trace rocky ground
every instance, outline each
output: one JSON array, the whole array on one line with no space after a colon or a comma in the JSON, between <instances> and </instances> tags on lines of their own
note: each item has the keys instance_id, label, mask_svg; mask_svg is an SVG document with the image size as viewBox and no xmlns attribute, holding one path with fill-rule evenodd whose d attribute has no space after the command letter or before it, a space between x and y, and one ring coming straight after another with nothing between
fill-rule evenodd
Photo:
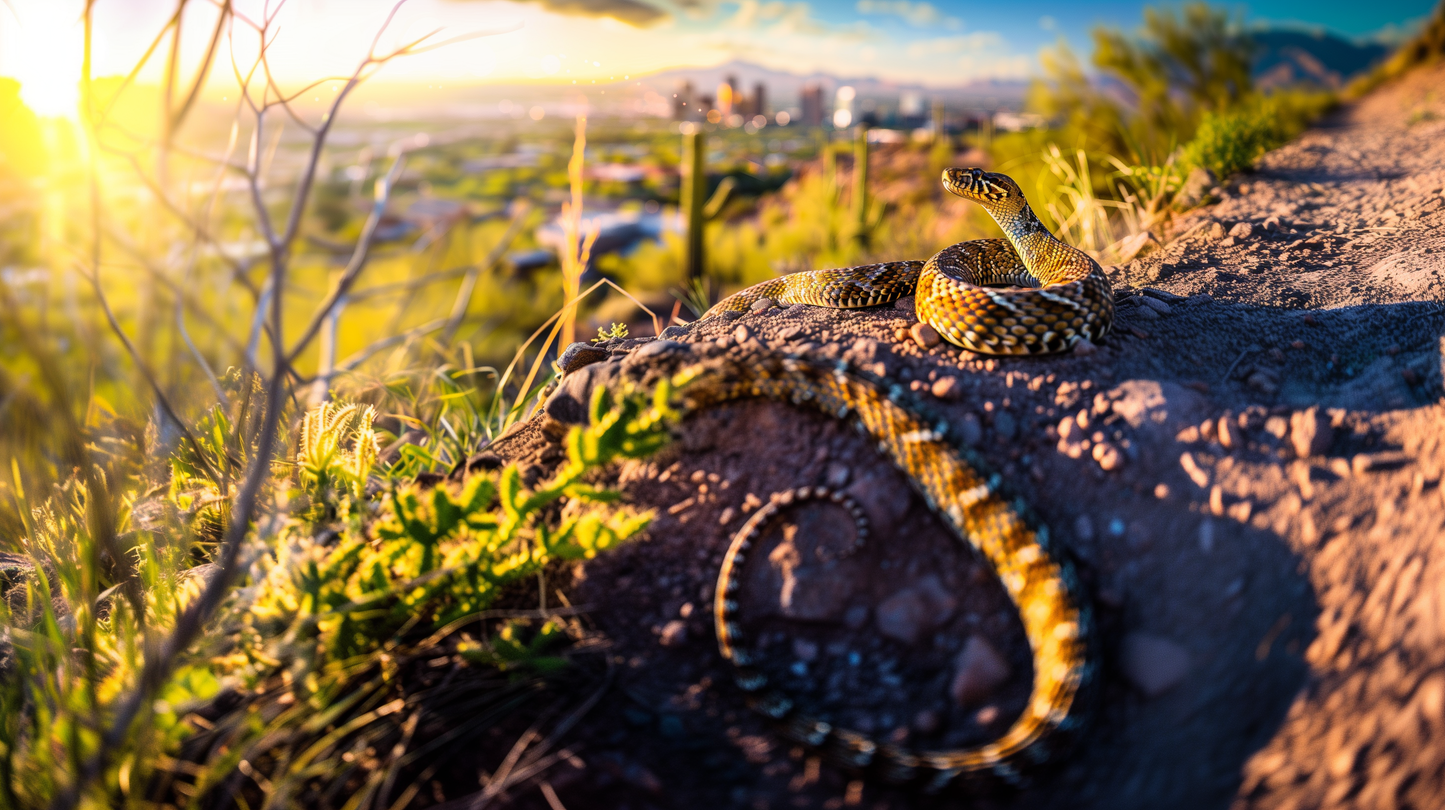
<instances>
[{"instance_id":1,"label":"rocky ground","mask_svg":"<svg viewBox=\"0 0 1445 810\"><path fill-rule=\"evenodd\" d=\"M1445 101L1434 96L1445 72L1436 68L1383 89L1262 160L1260 168L1178 222L1159 249L1113 272L1120 301L1116 332L1091 352L1039 359L988 359L917 339L911 300L875 310L771 309L670 331L671 343L614 341L608 360L571 374L549 409L554 418L576 418L568 397L618 368L772 348L850 360L905 384L921 404L945 416L1072 550L1098 615L1105 681L1092 729L1073 753L1036 774L1028 788L924 797L840 770L779 739L746 709L715 649L709 600L728 539L772 492L807 484L846 488L868 511L874 533L854 556L837 553L853 543L853 521L835 506L795 507L769 527L743 578L742 619L762 641L766 669L816 712L879 736L920 745L964 745L998 733L1022 707L1031 667L1021 628L997 584L857 432L825 416L765 402L734 403L693 418L664 455L616 474L630 501L659 514L646 539L588 564L569 593L609 648L611 689L566 739L573 757L547 773L547 789L513 792L511 802L524 807L762 807L1435 808L1445 804L1445 410L1441 406L1445 276ZM558 454L542 419L496 446L498 454L543 468Z\"/></svg>"}]
</instances>

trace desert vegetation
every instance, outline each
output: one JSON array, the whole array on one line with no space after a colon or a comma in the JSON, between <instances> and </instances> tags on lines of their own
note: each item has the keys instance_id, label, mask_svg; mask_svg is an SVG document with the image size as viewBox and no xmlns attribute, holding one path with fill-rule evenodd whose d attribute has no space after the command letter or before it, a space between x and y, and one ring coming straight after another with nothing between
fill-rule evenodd
<instances>
[{"instance_id":1,"label":"desert vegetation","mask_svg":"<svg viewBox=\"0 0 1445 810\"><path fill-rule=\"evenodd\" d=\"M936 186L941 168L974 159L1019 177L1051 229L1105 261L1120 261L1132 236L1165 227L1173 214L1299 131L1334 100L1312 89L1259 93L1250 82L1250 42L1239 21L1205 4L1149 13L1140 32L1097 31L1091 73L1061 50L1030 98L1047 127L985 139L975 133L859 151L856 135L718 133L719 155L688 202L675 178L684 145L671 127L568 120L532 165L461 171L504 147L399 134L382 149L339 147L330 140L354 89L392 61L491 31L397 39L384 27L352 75L284 88L270 74L271 23L218 4L203 28L211 49L193 73L180 70L181 13L166 24L129 77L91 77L87 52L78 122L38 120L0 79L0 260L6 265L0 296L0 589L0 804L12 807L405 807L434 801L421 787L459 746L521 714L548 718L549 733L523 723L473 802L477 807L560 760L558 738L591 704L548 706L546 686L591 654L587 629L548 580L553 571L635 537L649 522L589 478L600 467L661 448L673 419L669 387L592 400L590 426L572 429L559 473L527 482L515 466L490 466L482 451L532 413L556 376L559 350L600 330L649 334L698 315L722 293L789 271L929 255L949 243L991 234L992 223ZM629 206L694 207L706 262L690 277L686 235L668 231L630 254L595 257L582 212L599 195ZM558 258L529 273L508 267L504 255L540 245L535 234L559 201L564 225ZM632 150L655 173L633 187L585 175L585 163ZM250 57L231 66L234 105L223 115L202 95L223 41ZM424 229L398 229L398 199L452 201ZM148 61L164 63L159 87L136 81ZM429 737L437 717L472 718ZM762 164L763 151L789 155L792 167ZM1125 93L1100 92L1095 74L1111 76ZM1182 199L1195 169L1211 178Z\"/></svg>"}]
</instances>

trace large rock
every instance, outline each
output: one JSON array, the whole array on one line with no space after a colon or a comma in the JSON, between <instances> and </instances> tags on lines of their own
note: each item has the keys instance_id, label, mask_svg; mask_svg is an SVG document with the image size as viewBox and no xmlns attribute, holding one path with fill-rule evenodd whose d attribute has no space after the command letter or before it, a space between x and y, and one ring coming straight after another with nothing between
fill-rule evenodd
<instances>
[{"instance_id":1,"label":"large rock","mask_svg":"<svg viewBox=\"0 0 1445 810\"><path fill-rule=\"evenodd\" d=\"M1008 680L1010 669L1005 659L985 638L979 635L973 635L967 641L964 648L955 660L955 675L950 687L950 693L956 703L962 706L977 705L986 701L996 688Z\"/></svg>"}]
</instances>

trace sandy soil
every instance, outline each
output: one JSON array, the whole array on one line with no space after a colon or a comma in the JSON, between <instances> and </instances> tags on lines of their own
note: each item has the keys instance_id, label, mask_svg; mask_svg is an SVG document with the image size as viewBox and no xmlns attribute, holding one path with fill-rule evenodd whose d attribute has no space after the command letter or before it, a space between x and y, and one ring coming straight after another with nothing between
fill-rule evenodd
<instances>
[{"instance_id":1,"label":"sandy soil","mask_svg":"<svg viewBox=\"0 0 1445 810\"><path fill-rule=\"evenodd\" d=\"M897 337L914 323L911 303L851 313L794 306L673 330L669 346L614 342L611 360L571 374L548 412L563 420L577 417L567 398L606 376L713 354L783 348L854 361L908 385L920 404L949 418L1072 550L1098 614L1105 681L1091 730L1072 754L1035 774L1028 788L926 797L842 771L779 739L746 710L715 650L709 605L721 551L749 513L777 489L825 484L848 489L868 510L875 532L859 554L842 560L830 551L852 542L853 523L834 507L795 508L771 527L746 576L743 618L764 640L765 666L816 712L885 737L925 744L964 744L998 732L1021 707L1030 667L1020 626L997 584L855 431L827 417L765 402L740 403L693 418L666 454L617 473L631 501L659 512L647 539L587 565L571 593L611 648L613 689L568 739L578 758L547 776L565 808L773 807L1436 808L1445 805L1445 533L1441 336L1445 328L1445 99L1445 68L1387 87L1271 155L1214 204L1184 216L1160 250L1113 272L1120 301L1117 331L1091 354L998 361ZM557 455L541 420L495 450L543 469ZM980 649L1009 677L960 684L959 670ZM518 806L548 806L538 790L512 794Z\"/></svg>"}]
</instances>

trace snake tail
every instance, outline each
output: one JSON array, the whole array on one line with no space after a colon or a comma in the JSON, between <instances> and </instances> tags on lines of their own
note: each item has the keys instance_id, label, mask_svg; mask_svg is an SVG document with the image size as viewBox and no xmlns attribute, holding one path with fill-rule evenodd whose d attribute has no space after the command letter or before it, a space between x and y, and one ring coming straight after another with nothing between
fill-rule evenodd
<instances>
[{"instance_id":1,"label":"snake tail","mask_svg":"<svg viewBox=\"0 0 1445 810\"><path fill-rule=\"evenodd\" d=\"M717 581L713 613L720 654L736 666L737 685L751 696L753 707L776 722L785 738L821 749L843 765L876 768L888 779L940 787L956 779L994 777L1016 783L1025 768L1048 760L1082 727L1086 694L1096 679L1091 612L1082 601L1070 561L1056 553L1045 527L1036 525L1021 502L1008 500L997 476L987 474L982 463L954 442L947 424L926 418L901 389L846 363L826 364L791 355L764 354L741 360L708 361L682 372L681 408L685 414L733 399L760 397L815 408L835 418L854 420L956 535L990 565L1019 612L1032 655L1033 681L1027 706L1001 737L977 747L946 750L911 750L887 744L808 715L769 683L746 645L737 617L738 576L762 525L775 510L797 500L822 497L837 502L858 520L858 543L871 535L855 504L826 490L803 488L776 498L751 518L732 540Z\"/></svg>"}]
</instances>

